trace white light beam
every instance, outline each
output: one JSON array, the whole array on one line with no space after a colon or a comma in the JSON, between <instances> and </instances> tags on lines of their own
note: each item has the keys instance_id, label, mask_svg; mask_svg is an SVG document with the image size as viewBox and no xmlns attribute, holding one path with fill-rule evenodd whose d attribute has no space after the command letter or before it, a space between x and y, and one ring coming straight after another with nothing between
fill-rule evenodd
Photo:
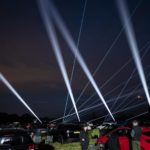
<instances>
[{"instance_id":1,"label":"white light beam","mask_svg":"<svg viewBox=\"0 0 150 150\"><path fill-rule=\"evenodd\" d=\"M80 122L80 118L78 112L75 102L71 87L69 81L69 80L66 69L63 58L61 52L58 42L57 37L55 33L55 30L52 23L51 24L51 20L48 17L47 13L45 9L45 5L43 4L42 0L39 0L38 2L42 17L42 18L44 22L44 24L46 28L46 30L48 34L48 36L53 48L53 50L55 54L58 64L62 74L67 88L71 98L76 114L79 122Z\"/></svg>"},{"instance_id":2,"label":"white light beam","mask_svg":"<svg viewBox=\"0 0 150 150\"><path fill-rule=\"evenodd\" d=\"M21 102L33 115L34 117L35 115L35 119L36 117L41 124L42 122L39 118L32 110L28 105L23 99L12 86L2 74L1 72L0 74L0 78L1 80L8 88Z\"/></svg>"},{"instance_id":3,"label":"white light beam","mask_svg":"<svg viewBox=\"0 0 150 150\"><path fill-rule=\"evenodd\" d=\"M126 28L125 26L125 32L130 48L130 49L132 53L133 59L134 57L135 64L137 68L139 75L140 79L142 83L143 89L144 87L145 94L147 98L147 100L150 106L150 97L147 84L146 81L146 80L143 69L142 64L140 57L139 50L138 52L138 47L135 36L131 22L128 18L129 18L129 15L128 10L124 1L125 0L117 0L118 8L120 13L120 17L123 24L125 24Z\"/></svg>"},{"instance_id":4,"label":"white light beam","mask_svg":"<svg viewBox=\"0 0 150 150\"><path fill-rule=\"evenodd\" d=\"M81 66L87 77L90 81L95 90L103 103L110 115L113 120L115 121L115 119L108 106L107 105L105 100L96 83L86 64L79 51L71 36L68 31L64 23L63 22L63 21L54 7L52 3L50 3L49 8L50 6L51 15L55 21L60 31L64 37L70 48L70 49L74 55L76 55L77 60Z\"/></svg>"}]
</instances>

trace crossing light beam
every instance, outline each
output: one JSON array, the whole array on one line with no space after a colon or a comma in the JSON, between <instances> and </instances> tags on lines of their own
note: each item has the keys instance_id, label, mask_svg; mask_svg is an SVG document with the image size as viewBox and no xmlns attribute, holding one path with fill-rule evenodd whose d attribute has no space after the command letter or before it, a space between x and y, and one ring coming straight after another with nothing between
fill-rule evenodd
<instances>
[{"instance_id":1,"label":"crossing light beam","mask_svg":"<svg viewBox=\"0 0 150 150\"><path fill-rule=\"evenodd\" d=\"M87 77L91 83L101 100L109 113L112 119L115 121L115 119L108 106L107 105L105 100L96 83L92 75L87 66L78 49L76 45L68 31L64 23L63 22L63 21L59 15L57 11L51 2L52 1L48 1L50 2L48 6L49 6L49 10L51 13L51 18L52 16L54 20L57 25L57 26L65 39L68 44L68 45L70 48L70 49L74 55L75 55L77 60L81 66Z\"/></svg>"},{"instance_id":2,"label":"crossing light beam","mask_svg":"<svg viewBox=\"0 0 150 150\"><path fill-rule=\"evenodd\" d=\"M148 103L150 106L150 95L149 93L147 84L143 68L142 63L140 57L138 46L136 40L133 28L131 21L129 19L129 15L128 10L126 4L124 0L117 0L117 3L118 9L120 13L120 17L123 24L125 24L125 32L129 45L132 55L134 59L135 64L138 71L139 76L144 90L145 94L147 98Z\"/></svg>"},{"instance_id":3,"label":"crossing light beam","mask_svg":"<svg viewBox=\"0 0 150 150\"><path fill-rule=\"evenodd\" d=\"M42 122L39 118L28 105L23 99L12 86L2 74L0 72L0 79L7 87L9 89L21 102L33 115L33 117L34 115L36 119L37 117L37 119L41 124Z\"/></svg>"},{"instance_id":4,"label":"crossing light beam","mask_svg":"<svg viewBox=\"0 0 150 150\"><path fill-rule=\"evenodd\" d=\"M53 49L54 52L60 69L66 85L68 91L74 107L78 120L80 123L80 119L76 105L73 94L69 81L69 80L66 69L63 58L61 52L57 38L54 27L51 21L48 17L47 13L45 9L45 5L42 1L44 0L39 0L38 3L38 5L40 9L43 21L44 21L44 24L46 28L46 30L48 34L49 39L52 45Z\"/></svg>"}]
</instances>

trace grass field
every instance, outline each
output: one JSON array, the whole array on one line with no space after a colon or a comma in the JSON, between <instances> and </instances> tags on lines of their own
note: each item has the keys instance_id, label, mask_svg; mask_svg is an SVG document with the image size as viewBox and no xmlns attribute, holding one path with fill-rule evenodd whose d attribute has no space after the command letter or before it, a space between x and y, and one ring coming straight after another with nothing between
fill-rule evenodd
<instances>
[{"instance_id":1,"label":"grass field","mask_svg":"<svg viewBox=\"0 0 150 150\"><path fill-rule=\"evenodd\" d=\"M55 142L57 143L53 143L52 145L55 149L56 150L81 150L81 147L79 142L75 142L71 143L62 144ZM90 140L90 145L94 145L95 144L95 140Z\"/></svg>"},{"instance_id":2,"label":"grass field","mask_svg":"<svg viewBox=\"0 0 150 150\"><path fill-rule=\"evenodd\" d=\"M78 142L72 142L74 143L62 144L58 143L54 143L53 145L55 149L56 150L81 150L80 143Z\"/></svg>"}]
</instances>

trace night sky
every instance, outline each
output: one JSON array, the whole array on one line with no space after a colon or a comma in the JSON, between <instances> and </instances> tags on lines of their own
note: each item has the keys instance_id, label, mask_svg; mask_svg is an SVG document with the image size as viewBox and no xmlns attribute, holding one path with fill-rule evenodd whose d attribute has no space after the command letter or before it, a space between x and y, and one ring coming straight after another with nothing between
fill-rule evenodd
<instances>
[{"instance_id":1,"label":"night sky","mask_svg":"<svg viewBox=\"0 0 150 150\"><path fill-rule=\"evenodd\" d=\"M64 111L65 103L67 94L67 90L58 65L46 32L37 4L36 0L0 0L0 71L8 80L34 111L37 115L41 117L45 116L50 117L61 117ZM79 46L79 49L89 68L92 73L94 72L97 66L103 58L122 28L122 24L120 19L115 0L87 0L87 2ZM98 72L94 77L103 95L104 95L121 83L126 82L135 67L135 65L124 32L123 32L118 40L109 53ZM147 49L147 51L142 61L148 85L150 85L149 78L150 68L149 64L150 52L149 48L150 46L150 23L150 1L146 0L128 0L127 3L129 8L130 14L133 13L131 20L132 21L139 49L143 48L140 52L141 57ZM75 42L77 42L85 0L54 0L53 2L58 10L64 21ZM20 115L29 112L8 89L7 89L1 81L0 88L0 112L15 113ZM84 87L88 80L78 63L76 63L72 86L75 98L79 96L81 91ZM74 57L59 32L57 32L68 73L70 77ZM135 72L134 77L128 85L122 95L132 91L140 82L137 72ZM78 107L88 98L93 94L94 90L91 85L90 85L77 105ZM130 59L132 59L130 63L114 78L105 86L102 89L101 87L109 78L125 64ZM123 84L119 89L104 97L107 100L111 98L117 97L123 86ZM105 114L107 113L104 107L102 107L86 114L90 115L94 113ZM99 98L96 94L86 106L87 107L93 102ZM146 100L143 91L137 94L142 94L143 100ZM69 105L68 110L73 106L69 98ZM128 103L131 99L137 97L134 95L125 102ZM141 110L144 111L148 108L144 105ZM132 106L138 103L136 98ZM143 89L140 85L138 89ZM97 100L97 104L102 102ZM119 104L122 99L116 104ZM136 7L136 10L133 12Z\"/></svg>"}]
</instances>

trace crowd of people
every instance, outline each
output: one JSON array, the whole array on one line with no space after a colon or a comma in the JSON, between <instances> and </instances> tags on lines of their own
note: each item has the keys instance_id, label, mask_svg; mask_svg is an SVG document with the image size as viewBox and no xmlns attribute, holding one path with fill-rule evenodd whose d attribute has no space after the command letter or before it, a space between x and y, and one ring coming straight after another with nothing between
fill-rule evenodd
<instances>
[{"instance_id":1,"label":"crowd of people","mask_svg":"<svg viewBox=\"0 0 150 150\"><path fill-rule=\"evenodd\" d=\"M129 137L129 142L128 149L131 150L141 150L141 143L140 143L142 132L142 128L140 126L138 121L135 120L132 122L132 126L131 131ZM89 136L88 131L89 133L87 126L83 126L83 127L80 133L80 137L81 149L84 150L88 150L89 144ZM123 147L123 150L127 150L126 149L123 144L120 147L119 145L118 136L114 134L111 135L108 145L109 143L109 150L122 150Z\"/></svg>"},{"instance_id":2,"label":"crowd of people","mask_svg":"<svg viewBox=\"0 0 150 150\"><path fill-rule=\"evenodd\" d=\"M101 131L97 128L92 128L92 130L90 129L89 128L87 124L85 124L81 126L81 128L79 136L81 148L81 150L87 150L89 149L90 137L97 138L101 136L102 136L103 131ZM142 127L140 127L139 122L135 120L132 122L132 126L130 134L130 145L131 145L130 149L135 150L141 150L140 142L142 131ZM40 146L46 146L43 144L51 144L53 142L52 138L53 140L52 134L51 137L52 137L51 140L47 140L43 138L41 138L42 140L40 142L35 141L40 139L37 138L36 140L35 135L34 129L39 127L33 127L30 123L25 126L26 129L29 133L34 142L39 143L40 143ZM109 143L111 148L110 150L121 150L123 149L119 149L117 138L112 136L110 139L114 139ZM52 125L47 126L49 133L55 126L54 124L50 124ZM20 128L19 124L15 124L17 123L13 124L18 127L19 126ZM116 142L115 140L116 138ZM43 142L44 140L44 143ZM49 143L46 143L47 142Z\"/></svg>"}]
</instances>

